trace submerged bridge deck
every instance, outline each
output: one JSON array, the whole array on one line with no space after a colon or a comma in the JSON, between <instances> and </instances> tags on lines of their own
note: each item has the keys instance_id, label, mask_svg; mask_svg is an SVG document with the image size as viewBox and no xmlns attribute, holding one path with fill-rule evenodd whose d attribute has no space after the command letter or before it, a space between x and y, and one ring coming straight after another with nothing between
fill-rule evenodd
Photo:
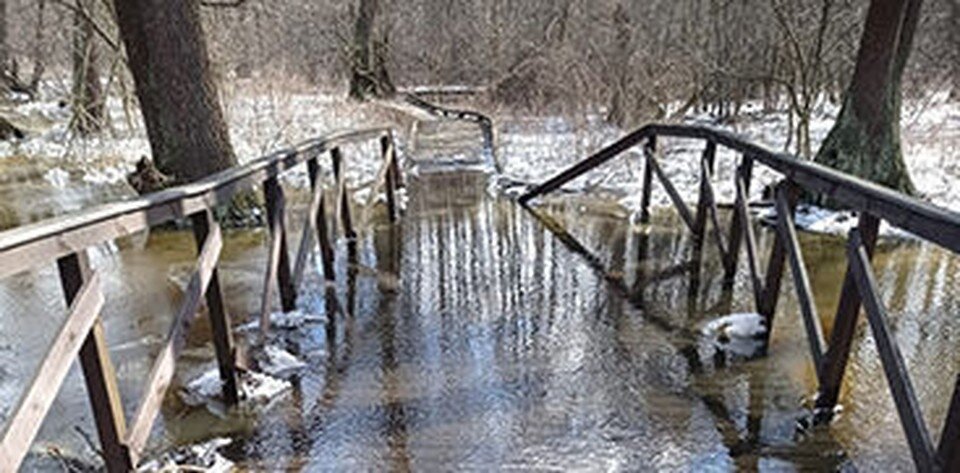
<instances>
[{"instance_id":1,"label":"submerged bridge deck","mask_svg":"<svg viewBox=\"0 0 960 473\"><path fill-rule=\"evenodd\" d=\"M782 400L804 389L783 381L782 369L812 369L817 398L811 421L826 420L839 398L862 304L901 423L915 468L924 471L954 471L960 468L960 383L952 393L939 436L929 432L870 265L882 219L955 253L960 252L960 216L819 167L771 152L722 133L699 128L654 126L639 130L521 197L522 206L491 191L488 174L477 172L403 175L415 156L398 156L394 131L384 129L345 133L311 141L193 185L0 234L0 277L9 278L56 261L69 308L67 318L6 425L0 445L0 471L14 471L26 455L74 359L80 360L105 466L112 471L129 471L142 461L170 387L178 385L177 360L188 345L189 328L199 311L207 313L226 405L241 403L238 363L272 342L311 359L294 381L292 393L235 441L230 453L244 468L327 469L694 469L791 465L798 468L834 469L845 465L844 447L826 427L799 435L783 427L804 416L802 407L785 408ZM103 291L101 269L90 266L87 251L99 244L174 220L190 221L199 257L165 341L161 343L137 400L123 399L99 314L111 297ZM823 194L860 212L860 222L834 271L847 274L834 294L840 301L830 332L824 331L792 216L800 191ZM532 208L530 203L635 146L644 148L644 228L638 232L618 218L575 210L553 200ZM236 194L262 184L271 236L259 294L231 294L221 286L221 254L232 238L221 231L212 213ZM810 359L770 350L767 359L721 367L700 327L709 317L738 311L758 311L767 328L764 345L778 338L806 341ZM376 189L383 192L382 217L360 226L344 174L352 159L341 151L348 143L378 142L383 162ZM693 138L705 141L698 206L691 210L658 166L657 137ZM753 167L768 166L784 175L775 202L779 217L768 239L758 235L746 202ZM736 207L729 217L717 208L712 183L718 145L738 150ZM487 151L471 162L494 157L490 121L479 115L430 107L430 113L480 126L477 135L458 125L457 134L484 142ZM324 314L325 320L292 332L272 329L269 318L274 301L284 309ZM232 325L246 314L228 313L233 298L257 299L260 333L241 342ZM312 187L300 206L290 204L280 175L304 165ZM793 277L796 330L774 322L785 272ZM678 232L647 209L654 188L669 194L685 232ZM471 151L436 137L421 140L420 157L455 152L461 159ZM715 379L746 379L746 408L731 404ZM325 177L320 160L329 157L332 174ZM443 127L431 122L424 133Z\"/></svg>"}]
</instances>

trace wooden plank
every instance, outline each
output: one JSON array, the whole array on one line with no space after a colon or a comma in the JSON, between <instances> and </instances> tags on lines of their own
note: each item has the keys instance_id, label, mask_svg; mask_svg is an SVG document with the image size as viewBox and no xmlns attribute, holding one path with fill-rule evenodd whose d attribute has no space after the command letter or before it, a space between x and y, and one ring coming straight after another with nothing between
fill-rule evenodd
<instances>
[{"instance_id":1,"label":"wooden plank","mask_svg":"<svg viewBox=\"0 0 960 473\"><path fill-rule=\"evenodd\" d=\"M264 182L264 191L266 199L269 227L271 231L271 244L279 244L276 278L280 293L282 310L288 312L296 309L297 290L295 286L291 270L285 221L286 200L278 178L271 178Z\"/></svg>"},{"instance_id":2,"label":"wooden plank","mask_svg":"<svg viewBox=\"0 0 960 473\"><path fill-rule=\"evenodd\" d=\"M78 356L82 344L92 328L104 304L104 297L101 291L99 276L94 272L77 294L72 303L66 319L57 335L53 340L31 382L14 413L10 418L0 441L0 472L12 472L16 470L26 455L70 368L74 358Z\"/></svg>"},{"instance_id":3,"label":"wooden plank","mask_svg":"<svg viewBox=\"0 0 960 473\"><path fill-rule=\"evenodd\" d=\"M276 217L283 214L282 209L275 208L280 204L280 198L268 201L268 209L274 208L268 212L268 222L270 226L270 244L267 262L267 267L265 272L261 296L260 319L260 325L261 337L265 338L269 330L270 305L273 293L274 281L278 279L278 275L283 245L282 244L282 219Z\"/></svg>"},{"instance_id":4,"label":"wooden plank","mask_svg":"<svg viewBox=\"0 0 960 473\"><path fill-rule=\"evenodd\" d=\"M645 140L649 140L646 146L656 150L656 140L650 129L645 127L628 135L545 182L535 187L519 198L519 202L524 205L534 198L555 191L568 182L573 180L594 169L614 158ZM651 175L646 169L644 175L644 196L648 196L647 190ZM645 204L649 205L649 199L644 199ZM648 206L641 205L641 212ZM642 222L644 214L649 217L645 212L641 217Z\"/></svg>"},{"instance_id":5,"label":"wooden plank","mask_svg":"<svg viewBox=\"0 0 960 473\"><path fill-rule=\"evenodd\" d=\"M316 233L320 249L320 253L325 277L327 281L335 281L335 255L331 241L326 220L326 214L325 195L322 184L320 181L320 172L319 163L316 156L308 161L308 172L312 190L320 187L320 202L314 217Z\"/></svg>"},{"instance_id":6,"label":"wooden plank","mask_svg":"<svg viewBox=\"0 0 960 473\"><path fill-rule=\"evenodd\" d=\"M735 209L738 221L741 222L742 229L741 231L745 236L748 259L748 265L753 293L755 306L759 307L759 302L762 298L763 291L763 287L760 276L756 238L752 223L749 216L749 211L747 207L747 195L744 182L741 175L736 177L736 198Z\"/></svg>"},{"instance_id":7,"label":"wooden plank","mask_svg":"<svg viewBox=\"0 0 960 473\"><path fill-rule=\"evenodd\" d=\"M683 221L690 230L696 232L694 217L678 192L670 180L663 171L660 166L657 159L653 153L646 153L647 165L652 169L667 192L667 193Z\"/></svg>"},{"instance_id":8,"label":"wooden plank","mask_svg":"<svg viewBox=\"0 0 960 473\"><path fill-rule=\"evenodd\" d=\"M734 214L730 224L728 254L725 263L725 278L728 282L732 282L735 277L743 233L744 224L738 212ZM739 179L743 181L743 195L745 200L749 200L749 193L752 177L753 161L752 157L748 155L744 155L735 175L735 179Z\"/></svg>"},{"instance_id":9,"label":"wooden plank","mask_svg":"<svg viewBox=\"0 0 960 473\"><path fill-rule=\"evenodd\" d=\"M115 370L109 352L101 322L98 318L86 335L80 353L80 362L101 446L101 450L106 468L111 473L132 471L135 462L124 442L126 432L126 421L119 392ZM57 259L57 265L67 305L72 305L86 281L92 273L86 250Z\"/></svg>"},{"instance_id":10,"label":"wooden plank","mask_svg":"<svg viewBox=\"0 0 960 473\"><path fill-rule=\"evenodd\" d=\"M811 353L818 377L821 378L823 357L825 350L825 342L819 316L813 296L809 278L805 265L795 226L793 215L786 198L777 198L777 215L782 217L777 220L777 229L785 246L790 266Z\"/></svg>"},{"instance_id":11,"label":"wooden plank","mask_svg":"<svg viewBox=\"0 0 960 473\"><path fill-rule=\"evenodd\" d=\"M236 405L239 401L239 394L237 381L235 347L230 320L225 307L218 270L215 266L212 272L206 295L208 314L212 330L212 337L218 360L218 368L222 383L222 391L224 399L228 405ZM193 231L198 253L202 251L204 245L214 228L219 232L219 225L211 211L206 210L191 216Z\"/></svg>"},{"instance_id":12,"label":"wooden plank","mask_svg":"<svg viewBox=\"0 0 960 473\"><path fill-rule=\"evenodd\" d=\"M293 278L293 283L298 289L301 284L308 256L314 245L313 236L316 232L316 217L320 209L323 197L323 190L322 186L312 186L311 200L307 210L294 265Z\"/></svg>"},{"instance_id":13,"label":"wooden plank","mask_svg":"<svg viewBox=\"0 0 960 473\"><path fill-rule=\"evenodd\" d=\"M857 319L860 311L861 299L849 264L842 288L826 353L824 357L816 404L816 408L822 412L826 412L833 409L837 402L852 342L855 332ZM869 214L861 214L858 225L858 232L868 255L872 255L876 242L879 225L879 220Z\"/></svg>"},{"instance_id":14,"label":"wooden plank","mask_svg":"<svg viewBox=\"0 0 960 473\"><path fill-rule=\"evenodd\" d=\"M960 374L956 378L954 391L945 422L942 430L937 453L937 463L941 471L948 472L955 472L960 470Z\"/></svg>"},{"instance_id":15,"label":"wooden plank","mask_svg":"<svg viewBox=\"0 0 960 473\"><path fill-rule=\"evenodd\" d=\"M650 137L644 148L644 168L642 180L642 189L641 212L640 219L641 223L649 223L650 219L650 214L649 209L651 201L653 171L649 161L645 157L656 154L657 145L657 141L655 137ZM610 158L604 156L602 151L593 159L601 158L603 163ZM616 150L617 146L614 144L609 150ZM622 152L634 145L630 144L630 146L624 147ZM557 183L557 188L563 183ZM561 174L560 179L565 177ZM520 203L524 203L523 198ZM545 186L551 184L548 182Z\"/></svg>"},{"instance_id":16,"label":"wooden plank","mask_svg":"<svg viewBox=\"0 0 960 473\"><path fill-rule=\"evenodd\" d=\"M707 206L709 213L710 221L712 230L712 234L722 261L725 261L728 257L728 251L721 230L718 214L719 213L715 196L715 192L712 183L708 180L705 185L705 189L708 193Z\"/></svg>"},{"instance_id":17,"label":"wooden plank","mask_svg":"<svg viewBox=\"0 0 960 473\"><path fill-rule=\"evenodd\" d=\"M334 174L337 185L338 209L340 220L343 227L344 237L351 241L356 239L357 235L354 229L350 210L349 195L347 190L346 179L343 173L342 165L343 159L342 151L338 148L334 148L331 153Z\"/></svg>"},{"instance_id":18,"label":"wooden plank","mask_svg":"<svg viewBox=\"0 0 960 473\"><path fill-rule=\"evenodd\" d=\"M236 192L247 190L269 178L277 176L300 165L310 155L339 145L376 139L392 130L385 128L333 133L321 138L309 140L291 149L282 150L239 167L229 169L196 182L134 199L95 207L89 210L20 227L0 233L0 279L112 239L133 234L156 225L183 218L202 210L230 204Z\"/></svg>"},{"instance_id":19,"label":"wooden plank","mask_svg":"<svg viewBox=\"0 0 960 473\"><path fill-rule=\"evenodd\" d=\"M886 310L878 295L878 286L874 277L870 260L857 230L852 230L848 250L851 271L862 299L888 382L916 466L919 471L932 471L934 454L933 444L922 416L921 410L904 361L889 324Z\"/></svg>"},{"instance_id":20,"label":"wooden plank","mask_svg":"<svg viewBox=\"0 0 960 473\"><path fill-rule=\"evenodd\" d=\"M388 166L385 181L385 190L386 194L388 215L391 222L396 222L398 217L396 198L395 194L396 188L396 176L395 178L396 167L395 163L396 153L392 142L389 137L381 137L381 143L382 157L385 164L383 165Z\"/></svg>"},{"instance_id":21,"label":"wooden plank","mask_svg":"<svg viewBox=\"0 0 960 473\"><path fill-rule=\"evenodd\" d=\"M709 209L710 191L706 188L711 185L712 174L711 170L716 151L716 144L709 140L700 161L700 180L699 197L694 222L694 250L695 254L700 254L706 237L706 228Z\"/></svg>"},{"instance_id":22,"label":"wooden plank","mask_svg":"<svg viewBox=\"0 0 960 473\"><path fill-rule=\"evenodd\" d=\"M768 340L772 332L773 320L780 293L786 262L786 251L783 236L777 231L765 275L764 289L758 307L758 312L766 319L768 329L767 334ZM781 206L787 211L782 214L778 212L778 221L785 217L781 215L791 215L795 212L796 200L787 182L782 182L777 187L777 200L784 200Z\"/></svg>"},{"instance_id":23,"label":"wooden plank","mask_svg":"<svg viewBox=\"0 0 960 473\"><path fill-rule=\"evenodd\" d=\"M184 299L173 321L165 343L154 362L148 378L147 386L138 406L126 443L134 456L138 456L145 445L150 433L155 418L161 406L163 398L175 373L176 360L185 345L190 325L196 317L202 298L207 291L219 259L222 247L222 236L218 226L213 226L203 246L198 261L184 294Z\"/></svg>"}]
</instances>

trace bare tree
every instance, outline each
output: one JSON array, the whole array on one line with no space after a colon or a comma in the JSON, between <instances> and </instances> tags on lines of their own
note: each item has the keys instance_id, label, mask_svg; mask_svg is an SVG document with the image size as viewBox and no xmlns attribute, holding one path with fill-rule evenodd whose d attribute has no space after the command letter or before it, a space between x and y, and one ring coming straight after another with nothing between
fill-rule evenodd
<instances>
[{"instance_id":1,"label":"bare tree","mask_svg":"<svg viewBox=\"0 0 960 473\"><path fill-rule=\"evenodd\" d=\"M376 25L379 14L380 0L359 0L356 20L350 65L351 69L350 96L359 100L371 96L383 97L392 94L395 90L386 68L387 41L385 33L380 39L376 34Z\"/></svg>"},{"instance_id":2,"label":"bare tree","mask_svg":"<svg viewBox=\"0 0 960 473\"><path fill-rule=\"evenodd\" d=\"M900 145L901 85L903 73L912 47L914 35L921 11L922 0L872 0L869 7L852 82L847 90L842 110L829 135L816 156L816 161L848 173L856 175L906 193L914 193L914 188L904 162Z\"/></svg>"},{"instance_id":3,"label":"bare tree","mask_svg":"<svg viewBox=\"0 0 960 473\"><path fill-rule=\"evenodd\" d=\"M953 55L952 66L952 78L953 76L951 96L956 100L960 100L960 0L952 0L950 3L950 13L949 22L951 47Z\"/></svg>"},{"instance_id":4,"label":"bare tree","mask_svg":"<svg viewBox=\"0 0 960 473\"><path fill-rule=\"evenodd\" d=\"M0 72L7 70L9 59L9 50L7 38L7 7L6 0L0 0ZM0 82L0 88L3 88L3 82Z\"/></svg>"},{"instance_id":5,"label":"bare tree","mask_svg":"<svg viewBox=\"0 0 960 473\"><path fill-rule=\"evenodd\" d=\"M209 58L200 16L200 3L193 0L123 0L114 2L118 22L148 134L154 160L160 170L182 182L192 181L235 165L237 161L231 144Z\"/></svg>"},{"instance_id":6,"label":"bare tree","mask_svg":"<svg viewBox=\"0 0 960 473\"><path fill-rule=\"evenodd\" d=\"M75 5L74 18L75 25L73 51L73 95L74 125L76 130L83 135L87 135L100 132L104 124L104 107L103 94L98 64L98 55L92 15L92 9L93 3L88 0L77 0Z\"/></svg>"}]
</instances>

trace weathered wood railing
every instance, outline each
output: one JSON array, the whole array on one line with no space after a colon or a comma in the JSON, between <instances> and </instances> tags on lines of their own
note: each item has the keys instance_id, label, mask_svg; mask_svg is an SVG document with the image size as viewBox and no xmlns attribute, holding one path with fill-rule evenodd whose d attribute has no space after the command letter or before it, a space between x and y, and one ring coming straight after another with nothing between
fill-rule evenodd
<instances>
[{"instance_id":1,"label":"weathered wood railing","mask_svg":"<svg viewBox=\"0 0 960 473\"><path fill-rule=\"evenodd\" d=\"M185 186L0 233L0 279L56 261L69 310L67 316L0 437L0 472L15 472L26 455L74 359L79 356L106 466L112 472L135 470L164 397L174 375L177 357L184 347L189 327L205 297L212 328L224 399L229 405L239 402L235 347L217 271L224 239L212 210L230 204L234 196L263 183L271 235L268 268L261 302L262 329L267 331L270 302L274 280L278 285L284 312L295 308L297 290L316 234L326 280L334 280L334 251L326 220L319 156L330 151L336 182L339 216L347 239L354 239L341 145L379 140L382 154L389 219L399 217L395 194L401 181L393 132L387 128L345 132L316 139ZM88 248L180 218L190 220L200 255L167 337L149 373L148 382L129 428L123 411L115 373L99 316L105 302L98 273L89 265ZM295 271L291 271L286 240L284 193L279 180L284 172L306 163L311 187L311 198L296 258Z\"/></svg>"},{"instance_id":2,"label":"weathered wood railing","mask_svg":"<svg viewBox=\"0 0 960 473\"><path fill-rule=\"evenodd\" d=\"M649 221L653 176L659 180L684 223L694 234L698 252L707 237L708 218L713 229L710 235L715 242L728 280L735 276L741 247L746 246L749 277L756 310L765 318L767 327L771 329L786 265L790 268L819 385L816 406L819 413L831 413L837 402L861 306L865 309L889 386L917 469L921 471L960 471L960 380L958 376L939 444L936 448L922 414L902 356L890 327L872 270L871 257L876 244L880 221L884 221L960 254L960 214L934 206L831 169L787 155L775 153L725 132L700 127L653 125L638 130L531 190L519 199L522 204L557 189L638 145L644 144L644 166L641 205L641 221ZM800 191L828 197L833 201L859 213L858 227L850 232L848 246L848 267L829 340L824 337L794 222L794 216ZM700 164L700 190L696 211L692 212L659 164L656 140L661 137L705 140L706 145ZM776 187L777 218L774 243L765 274L761 273L756 239L748 208L748 196L753 168L757 163L769 167L784 177ZM720 223L712 180L718 145L740 153L741 158L734 174L736 195L731 224L725 238Z\"/></svg>"},{"instance_id":3,"label":"weathered wood railing","mask_svg":"<svg viewBox=\"0 0 960 473\"><path fill-rule=\"evenodd\" d=\"M426 88L416 88L405 94L406 101L412 105L422 109L435 116L468 122L476 123L481 131L484 143L484 152L493 163L499 171L500 167L496 152L494 125L492 120L484 114L470 110L456 109L440 106L422 99L419 95L430 95L431 93L441 95L450 95L450 92L444 89ZM453 95L469 95L469 93L459 93Z\"/></svg>"}]
</instances>

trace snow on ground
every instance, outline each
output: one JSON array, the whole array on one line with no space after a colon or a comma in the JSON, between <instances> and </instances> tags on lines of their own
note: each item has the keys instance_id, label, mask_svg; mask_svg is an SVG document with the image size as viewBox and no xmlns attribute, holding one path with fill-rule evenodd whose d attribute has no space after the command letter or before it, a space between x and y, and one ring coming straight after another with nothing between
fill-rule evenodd
<instances>
[{"instance_id":1,"label":"snow on ground","mask_svg":"<svg viewBox=\"0 0 960 473\"><path fill-rule=\"evenodd\" d=\"M114 96L105 103L110 125L103 136L84 138L69 132L71 110L60 102L63 91L51 85L42 88L39 100L15 105L0 105L0 112L14 114L30 125L26 139L14 141L0 141L0 159L23 155L37 161L60 164L48 171L48 180L58 187L64 186L69 178L67 171L80 168L84 183L121 183L138 159L151 153L136 103L127 103ZM390 122L378 105L353 103L340 91L319 92L314 91L292 92L253 81L241 81L240 85L226 87L223 92L223 102L233 145L241 164L286 147L339 130L381 126ZM349 179L360 179L378 170L379 144L372 143L363 147L348 147L344 149L347 159L346 173ZM304 173L294 173L291 182L305 183L307 178ZM329 160L321 160L329 174ZM369 159L355 159L360 153Z\"/></svg>"},{"instance_id":2,"label":"snow on ground","mask_svg":"<svg viewBox=\"0 0 960 473\"><path fill-rule=\"evenodd\" d=\"M499 153L505 181L509 183L535 184L551 177L625 135L626 131L605 123L600 116L594 115L578 121L553 117L538 119L512 118L500 121L499 138ZM922 199L954 211L960 211L960 102L950 102L945 94L936 94L921 101L906 102L902 127L902 140L905 159ZM638 147L564 186L562 191L604 193L619 199L626 208L636 212L640 205L642 154ZM788 136L788 115L784 112L761 112L758 104L748 104L741 119L731 124L720 123L708 114L689 114L682 123L710 126L730 131L776 151L784 151ZM699 162L705 143L695 140L671 139L661 141L661 166L681 195L692 205L699 195ZM813 231L839 233L849 229L853 221L848 214L831 212L815 208L806 208L798 224ZM738 155L721 147L717 156L717 170L713 181L719 202L731 203L734 198L734 174ZM811 124L812 149L817 149L830 130L839 110L832 106L822 106ZM782 176L763 166L755 166L750 199L759 200L765 187L776 182ZM669 197L656 180L652 206L670 207ZM508 191L513 195L522 191L514 188ZM897 233L887 229L886 234Z\"/></svg>"},{"instance_id":3,"label":"snow on ground","mask_svg":"<svg viewBox=\"0 0 960 473\"><path fill-rule=\"evenodd\" d=\"M268 404L291 388L290 382L265 374L251 371L245 371L240 374L240 388L241 398L244 402L259 405ZM189 382L182 389L180 393L181 397L186 404L192 406L199 406L214 402L221 396L222 386L219 371L216 367L211 367L200 375Z\"/></svg>"},{"instance_id":4,"label":"snow on ground","mask_svg":"<svg viewBox=\"0 0 960 473\"><path fill-rule=\"evenodd\" d=\"M344 93L278 86L269 81L247 81L224 88L223 100L234 146L241 163L310 138L346 128L378 126L392 122L384 107L373 104L360 105L346 98ZM55 188L65 188L73 178L91 184L120 183L141 155L149 154L149 147L135 105L113 98L108 101L111 128L103 137L82 139L67 132L71 112L59 104L56 91L48 86L38 102L17 106L17 113L28 116L42 131L18 142L0 142L0 161L11 156L25 156L54 165L41 171L46 182ZM552 117L538 118L504 115L494 117L498 125L498 154L504 183L528 185L541 182L621 137L626 131L606 123L599 113L575 118ZM902 139L906 161L922 198L947 209L960 210L960 116L960 102L950 102L945 94L933 94L925 99L905 102ZM642 152L637 149L566 185L565 192L596 192L615 197L629 210L639 209ZM763 112L756 103L746 105L741 118L734 123L720 123L708 114L689 113L682 122L723 128L774 150L783 151L788 137L788 115L784 112ZM662 145L662 167L679 191L690 202L698 197L699 161L704 144L695 140L665 140ZM369 191L358 187L372 182L380 168L378 143L344 147L346 161L345 172L358 200L367 200ZM714 183L720 202L732 202L734 194L733 175L738 156L720 147ZM834 122L838 107L826 104L818 110L810 127L814 150L818 147ZM751 199L759 199L765 187L781 178L778 174L762 166L755 167ZM828 227L835 231L846 227L832 224L844 218L811 209L810 215L822 215L827 221L809 222L811 228ZM288 174L287 182L305 186L307 179L302 169ZM653 192L653 206L670 206L667 194L661 190ZM332 175L328 159L321 160L326 177ZM509 189L510 196L519 193L522 188Z\"/></svg>"}]
</instances>

